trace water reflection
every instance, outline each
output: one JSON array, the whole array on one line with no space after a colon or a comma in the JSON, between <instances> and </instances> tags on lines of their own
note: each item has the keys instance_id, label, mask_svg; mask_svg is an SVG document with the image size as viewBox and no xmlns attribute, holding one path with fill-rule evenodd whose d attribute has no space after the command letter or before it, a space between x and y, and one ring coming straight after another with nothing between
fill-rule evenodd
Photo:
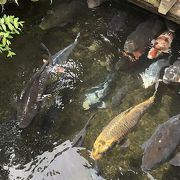
<instances>
[{"instance_id":1,"label":"water reflection","mask_svg":"<svg viewBox=\"0 0 180 180\"><path fill-rule=\"evenodd\" d=\"M48 86L46 92L45 90L45 94L49 94L49 92L52 96L46 101L42 103L44 104L42 106L44 109L44 107L48 108L53 105L54 105L59 108L62 108L62 110L64 106L62 100L61 90L66 89L74 89L77 82L81 81L80 77L82 74L82 66L79 62L72 59L68 59L67 63L62 65L62 66L65 70L65 71L62 76L61 76L54 82Z\"/></svg>"},{"instance_id":2,"label":"water reflection","mask_svg":"<svg viewBox=\"0 0 180 180\"><path fill-rule=\"evenodd\" d=\"M55 147L54 147L52 151L47 151L33 159L32 161L24 165L17 164L17 165L8 168L9 174L9 179L19 179L24 180L22 179L41 180L66 180L64 179L71 180L83 179L90 180L94 179L98 180L102 180L105 179L97 175L95 170L91 167L90 163L83 157L79 154L80 150L84 150L86 149L82 148L71 147L71 142L68 140L63 143ZM14 155L10 157L14 158Z\"/></svg>"}]
</instances>

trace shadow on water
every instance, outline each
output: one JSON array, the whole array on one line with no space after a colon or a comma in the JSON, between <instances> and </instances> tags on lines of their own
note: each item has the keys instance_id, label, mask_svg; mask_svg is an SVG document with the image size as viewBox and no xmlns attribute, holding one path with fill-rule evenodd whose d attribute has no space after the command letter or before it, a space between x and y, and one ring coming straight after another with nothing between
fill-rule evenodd
<instances>
[{"instance_id":1,"label":"shadow on water","mask_svg":"<svg viewBox=\"0 0 180 180\"><path fill-rule=\"evenodd\" d=\"M94 10L89 10L74 23L61 28L57 28L47 31L40 30L37 25L49 7L48 1L42 3L39 1L37 5L27 4L31 9L26 15L27 22L25 25L25 31L21 36L17 37L11 47L16 51L17 56L8 61L3 55L0 62L0 90L1 94L0 111L0 179L6 180L7 179L23 178L36 179L50 179L54 178L61 179L91 179L119 179L148 179L146 175L141 171L141 165L142 151L140 145L149 138L159 124L165 121L170 117L179 113L180 105L180 96L177 94L179 86L160 84L154 106L146 113L140 121L134 132L129 135L131 144L128 148L122 149L118 144L99 161L102 168L102 177L98 177L91 166L92 164L89 153L96 138L106 124L119 113L151 96L154 91L154 87L143 89L141 80L138 75L153 62L146 59L146 54L137 62L133 64L125 63L117 73L109 94L105 99L108 108L104 109L95 109L87 111L83 110L82 106L87 90L96 85L104 81L108 73L105 67L100 65L99 60L104 62L109 58L116 62L120 59L119 50L123 50L123 45L129 33L133 31L138 24L148 18L151 14L134 6L123 4L118 8L117 4L112 3L110 7L108 3ZM60 91L58 95L59 99L55 98L56 104L47 108L42 110L34 119L31 125L26 129L20 131L16 118L12 117L13 108L11 108L11 97L19 95L26 83L38 67L42 66L42 52L39 46L41 42L45 43L53 54L72 43L78 32L82 32L78 44L71 55L68 62L73 67L68 71L74 76L70 80L67 88ZM107 27L113 15L122 9L128 13L128 17L127 24L123 32L119 34L120 39L111 38L110 43L103 40L102 35L106 37ZM92 120L83 144L88 149L71 148L71 144L68 138L72 140L75 134L80 131L88 119L94 112L98 112ZM157 179L166 179L170 178L179 179L179 168L169 167L167 163L151 173ZM117 90L125 86L127 87L128 91L120 104L115 108L111 108L111 99ZM180 40L178 31L172 47L172 62L179 56ZM20 10L17 8L14 12L25 12L25 9ZM125 57L121 57L122 62ZM36 10L40 7L39 11Z\"/></svg>"}]
</instances>

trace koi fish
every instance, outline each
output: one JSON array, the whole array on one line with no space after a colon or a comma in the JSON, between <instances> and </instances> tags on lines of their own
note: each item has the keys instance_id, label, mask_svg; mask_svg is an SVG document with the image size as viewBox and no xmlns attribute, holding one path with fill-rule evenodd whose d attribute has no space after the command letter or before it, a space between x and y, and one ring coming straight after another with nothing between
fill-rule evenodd
<instances>
[{"instance_id":1,"label":"koi fish","mask_svg":"<svg viewBox=\"0 0 180 180\"><path fill-rule=\"evenodd\" d=\"M154 102L155 97L155 93L153 96L141 103L133 107L132 107L121 113L112 120L103 130L97 138L93 146L92 153L91 151L91 156L95 161L100 159L107 150L111 148L114 144L118 142L122 142L124 139L132 130L137 124L138 122L145 113Z\"/></svg>"},{"instance_id":2,"label":"koi fish","mask_svg":"<svg viewBox=\"0 0 180 180\"><path fill-rule=\"evenodd\" d=\"M170 47L171 49L171 44L173 40L174 36L174 33L171 31L167 31L163 33L160 36L155 39L154 38L151 42L152 44L152 48L149 50L147 58L148 57L150 59L154 59L156 58L163 53L169 53L171 52Z\"/></svg>"},{"instance_id":3,"label":"koi fish","mask_svg":"<svg viewBox=\"0 0 180 180\"><path fill-rule=\"evenodd\" d=\"M148 141L143 145L144 147L144 152L142 160L142 164L141 168L145 171L151 170L155 168L168 160L173 154L180 143L180 114L177 115L172 117L166 122L158 126L158 127ZM177 154L172 160L171 158L170 164L177 166L180 166L180 154Z\"/></svg>"}]
</instances>

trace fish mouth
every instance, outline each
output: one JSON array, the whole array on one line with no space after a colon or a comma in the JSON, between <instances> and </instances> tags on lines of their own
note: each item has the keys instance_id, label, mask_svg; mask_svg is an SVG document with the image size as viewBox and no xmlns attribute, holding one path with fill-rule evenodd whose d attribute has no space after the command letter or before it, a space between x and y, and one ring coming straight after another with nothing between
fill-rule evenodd
<instances>
[{"instance_id":1,"label":"fish mouth","mask_svg":"<svg viewBox=\"0 0 180 180\"><path fill-rule=\"evenodd\" d=\"M107 36L112 37L113 37L113 33L109 31L107 31Z\"/></svg>"},{"instance_id":2,"label":"fish mouth","mask_svg":"<svg viewBox=\"0 0 180 180\"><path fill-rule=\"evenodd\" d=\"M90 102L87 100L83 102L83 109L86 110L90 109Z\"/></svg>"},{"instance_id":3,"label":"fish mouth","mask_svg":"<svg viewBox=\"0 0 180 180\"><path fill-rule=\"evenodd\" d=\"M124 51L123 54L123 56L127 57L130 61L134 62L138 59L135 58L133 54L129 53Z\"/></svg>"},{"instance_id":4,"label":"fish mouth","mask_svg":"<svg viewBox=\"0 0 180 180\"><path fill-rule=\"evenodd\" d=\"M169 84L169 81L167 79L163 79L163 83L168 84Z\"/></svg>"},{"instance_id":5,"label":"fish mouth","mask_svg":"<svg viewBox=\"0 0 180 180\"><path fill-rule=\"evenodd\" d=\"M131 53L135 51L134 42L132 41L126 41L125 45L124 46L124 51L127 53Z\"/></svg>"},{"instance_id":6,"label":"fish mouth","mask_svg":"<svg viewBox=\"0 0 180 180\"><path fill-rule=\"evenodd\" d=\"M41 23L39 24L39 28L43 30L47 30L49 28L45 26Z\"/></svg>"},{"instance_id":7,"label":"fish mouth","mask_svg":"<svg viewBox=\"0 0 180 180\"><path fill-rule=\"evenodd\" d=\"M90 157L94 160L96 161L102 158L102 154L98 153L99 154L96 154L92 152Z\"/></svg>"},{"instance_id":8,"label":"fish mouth","mask_svg":"<svg viewBox=\"0 0 180 180\"><path fill-rule=\"evenodd\" d=\"M20 125L18 125L20 129L23 129L28 127L31 123L33 119L33 118L28 119L22 118L20 118L18 119L20 123L18 124Z\"/></svg>"},{"instance_id":9,"label":"fish mouth","mask_svg":"<svg viewBox=\"0 0 180 180\"><path fill-rule=\"evenodd\" d=\"M149 54L148 54L147 58L152 60L153 59L155 58L151 55Z\"/></svg>"},{"instance_id":10,"label":"fish mouth","mask_svg":"<svg viewBox=\"0 0 180 180\"><path fill-rule=\"evenodd\" d=\"M162 52L158 49L153 47L149 50L147 57L147 58L152 60L153 59L157 58L161 53Z\"/></svg>"},{"instance_id":11,"label":"fish mouth","mask_svg":"<svg viewBox=\"0 0 180 180\"><path fill-rule=\"evenodd\" d=\"M94 3L89 0L87 0L88 8L95 8L101 4L98 2L94 2Z\"/></svg>"},{"instance_id":12,"label":"fish mouth","mask_svg":"<svg viewBox=\"0 0 180 180\"><path fill-rule=\"evenodd\" d=\"M151 170L152 169L144 165L141 165L141 168L143 172L147 172Z\"/></svg>"},{"instance_id":13,"label":"fish mouth","mask_svg":"<svg viewBox=\"0 0 180 180\"><path fill-rule=\"evenodd\" d=\"M139 60L139 59L142 55L141 51L137 50L132 53L134 58L136 59L134 60Z\"/></svg>"}]
</instances>

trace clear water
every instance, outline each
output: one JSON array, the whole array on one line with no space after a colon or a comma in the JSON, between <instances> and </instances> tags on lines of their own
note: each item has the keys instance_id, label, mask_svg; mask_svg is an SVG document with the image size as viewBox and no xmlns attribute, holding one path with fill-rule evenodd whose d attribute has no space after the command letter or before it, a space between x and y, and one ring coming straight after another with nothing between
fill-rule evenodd
<instances>
[{"instance_id":1,"label":"clear water","mask_svg":"<svg viewBox=\"0 0 180 180\"><path fill-rule=\"evenodd\" d=\"M25 17L26 22L25 27L26 31L13 42L12 46L17 55L13 59L8 59L1 55L0 59L0 156L0 179L27 179L24 173L35 174L32 178L39 179L69 179L68 168L72 168L71 174L76 171L72 166L71 156L76 157L80 175L82 170L82 164L89 166L94 162L89 158L89 153L96 138L103 128L111 119L124 110L132 106L141 102L153 94L154 88L143 89L141 80L138 76L138 73L144 70L152 61L148 60L145 56L138 62L120 69L117 73L116 79L111 87L111 91L105 100L107 104L107 109L96 109L87 111L83 111L82 106L86 90L105 80L108 73L105 67L101 66L98 60L105 61L108 57L113 61L117 61L120 55L118 48L121 50L128 34L135 29L136 25L145 19L149 17L150 14L131 5L125 5L108 4L94 10L90 10L85 14L78 18L77 22L62 28L57 28L47 31L41 31L37 26L43 14L50 6L46 3L39 4L28 5L29 10ZM42 65L42 52L39 45L43 41L53 54L73 42L78 32L82 32L78 44L70 58L77 65L78 70L74 69L76 77L72 87L60 92L61 101L61 105L59 109L52 107L50 110L39 113L30 126L24 130L19 129L15 116L15 112L13 98L20 93L26 83L38 67ZM177 94L179 86L160 84L155 104L142 118L134 131L128 135L131 142L129 147L123 150L118 144L111 150L100 160L101 176L106 179L148 179L148 175L141 171L141 167L142 152L140 145L148 139L158 125L174 115L180 113L180 96ZM126 27L119 37L119 40L111 38L111 43L104 41L100 34L106 35L108 24L115 13L122 8L129 13L129 19ZM75 134L81 129L88 119L96 111L96 115L92 121L83 145L88 150L83 150L81 153L75 149L72 154L66 157L65 152L61 144L68 140L72 140ZM55 170L61 173L47 174L46 170L46 176L44 177L37 173L38 169L37 167L51 165L51 171L54 164L44 160L41 162L36 160L44 154L53 158L57 153L63 151L63 153L58 153L57 157L62 160L57 162L66 162L66 168L54 167ZM180 169L165 164L150 173L157 179L171 179L175 180L180 179ZM128 86L128 92L120 105L114 108L111 107L111 99L117 90L124 86ZM172 47L173 60L179 56L180 42L179 30L178 31ZM95 171L90 168L86 168L82 171L87 171L86 175L90 173L88 177L101 178L94 175ZM14 12L24 13L26 11L18 9ZM25 170L29 164L31 168L26 171ZM67 173L67 177L61 176L63 173ZM37 168L33 171L32 164ZM41 7L38 11L36 7Z\"/></svg>"}]
</instances>

